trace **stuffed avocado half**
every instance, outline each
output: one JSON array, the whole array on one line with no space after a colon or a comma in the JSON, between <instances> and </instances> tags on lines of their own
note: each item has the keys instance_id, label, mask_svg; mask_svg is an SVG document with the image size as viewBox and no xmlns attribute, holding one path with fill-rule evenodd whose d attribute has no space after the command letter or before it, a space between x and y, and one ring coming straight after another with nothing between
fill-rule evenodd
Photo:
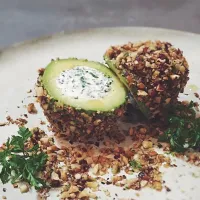
<instances>
[{"instance_id":1,"label":"stuffed avocado half","mask_svg":"<svg viewBox=\"0 0 200 200\"><path fill-rule=\"evenodd\" d=\"M40 74L38 81L38 89L44 91L38 95L38 99L44 111L44 112L52 127L54 132L64 135L71 140L76 141L80 141L85 137L89 137L92 135L100 139L105 133L112 134L119 131L116 122L125 112L125 106L127 99L127 91L116 75L109 69L101 63L73 58L53 60Z\"/></svg>"}]
</instances>

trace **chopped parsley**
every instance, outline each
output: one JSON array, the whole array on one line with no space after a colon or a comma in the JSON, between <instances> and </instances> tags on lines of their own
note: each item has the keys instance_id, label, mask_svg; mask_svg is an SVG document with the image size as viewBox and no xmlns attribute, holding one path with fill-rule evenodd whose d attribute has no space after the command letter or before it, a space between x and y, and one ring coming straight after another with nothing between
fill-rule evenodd
<instances>
[{"instance_id":1,"label":"chopped parsley","mask_svg":"<svg viewBox=\"0 0 200 200\"><path fill-rule=\"evenodd\" d=\"M133 160L129 162L130 166L134 169L141 169L142 168L141 164L137 161L135 160Z\"/></svg>"},{"instance_id":2,"label":"chopped parsley","mask_svg":"<svg viewBox=\"0 0 200 200\"><path fill-rule=\"evenodd\" d=\"M32 134L29 130L29 129L24 127L20 127L17 136L13 136L7 140L5 150L1 151L0 154L0 164L2 168L0 172L0 179L2 182L4 184L10 181L13 184L17 182L23 181L27 182L36 189L43 187L47 186L46 185L44 181L38 177L38 173L42 170L47 160L47 154L38 151L40 146L36 145L31 148L27 148L26 146L26 142L31 138Z\"/></svg>"},{"instance_id":3,"label":"chopped parsley","mask_svg":"<svg viewBox=\"0 0 200 200\"><path fill-rule=\"evenodd\" d=\"M84 87L85 89L86 83L85 79L82 75L80 79L81 81L83 89Z\"/></svg>"},{"instance_id":4,"label":"chopped parsley","mask_svg":"<svg viewBox=\"0 0 200 200\"><path fill-rule=\"evenodd\" d=\"M95 73L90 72L90 73L94 78L98 78L99 77L94 74Z\"/></svg>"},{"instance_id":5,"label":"chopped parsley","mask_svg":"<svg viewBox=\"0 0 200 200\"><path fill-rule=\"evenodd\" d=\"M191 101L189 105L178 104L173 106L170 110L168 118L169 125L167 130L165 131L163 135L161 135L159 139L160 141L169 142L171 146L171 150L174 151L179 152L183 152L190 148L196 148L200 147L200 118L196 118L196 113L194 109L195 104Z\"/></svg>"}]
</instances>

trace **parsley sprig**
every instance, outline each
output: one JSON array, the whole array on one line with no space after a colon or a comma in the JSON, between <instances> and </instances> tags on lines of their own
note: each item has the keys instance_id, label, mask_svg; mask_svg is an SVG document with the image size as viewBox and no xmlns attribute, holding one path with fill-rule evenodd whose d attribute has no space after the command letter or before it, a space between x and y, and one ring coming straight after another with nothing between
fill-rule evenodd
<instances>
[{"instance_id":1,"label":"parsley sprig","mask_svg":"<svg viewBox=\"0 0 200 200\"><path fill-rule=\"evenodd\" d=\"M196 113L194 109L194 103L191 101L189 105L178 104L173 106L170 110L170 113L168 117L169 124L168 128L160 138L160 141L165 141L169 142L171 146L171 150L179 152L183 152L190 148L196 148L200 147L200 118L196 118Z\"/></svg>"},{"instance_id":2,"label":"parsley sprig","mask_svg":"<svg viewBox=\"0 0 200 200\"><path fill-rule=\"evenodd\" d=\"M37 145L31 148L26 148L26 144L31 137L32 135L31 131L29 131L29 129L24 127L20 127L17 136L13 136L7 140L5 150L1 151L0 154L0 164L2 167L0 174L0 178L3 184L4 184L10 181L13 184L17 182L23 181L27 182L36 189L43 187L47 186L46 185L44 181L38 177L38 173L42 170L47 160L47 156L44 152L40 152L39 150L39 146Z\"/></svg>"}]
</instances>

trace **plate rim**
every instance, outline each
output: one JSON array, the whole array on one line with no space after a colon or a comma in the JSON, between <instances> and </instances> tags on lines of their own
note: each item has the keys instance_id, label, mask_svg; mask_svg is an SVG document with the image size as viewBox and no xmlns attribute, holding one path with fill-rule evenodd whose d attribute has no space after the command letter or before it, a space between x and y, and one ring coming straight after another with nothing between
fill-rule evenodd
<instances>
[{"instance_id":1,"label":"plate rim","mask_svg":"<svg viewBox=\"0 0 200 200\"><path fill-rule=\"evenodd\" d=\"M180 30L171 29L165 28L156 27L146 26L118 26L114 27L110 26L112 27L102 27L92 28L73 30L65 30L51 34L43 35L39 37L35 37L31 39L23 40L19 42L14 42L13 44L6 46L4 46L0 47L0 55L6 51L8 51L12 49L18 48L25 45L30 45L33 43L37 43L37 42L55 38L60 36L67 35L79 34L87 32L95 31L99 31L109 29L107 30L126 29L133 29L131 30L138 29L150 29L155 31L166 32L166 31L171 33L178 34L187 35L191 36L200 37L200 33L196 33Z\"/></svg>"}]
</instances>

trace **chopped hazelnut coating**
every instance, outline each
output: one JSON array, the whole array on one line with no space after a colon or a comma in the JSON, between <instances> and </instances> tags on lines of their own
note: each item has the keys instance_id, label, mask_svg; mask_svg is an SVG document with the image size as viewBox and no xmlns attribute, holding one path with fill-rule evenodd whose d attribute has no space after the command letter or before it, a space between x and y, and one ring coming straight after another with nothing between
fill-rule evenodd
<instances>
[{"instance_id":1,"label":"chopped hazelnut coating","mask_svg":"<svg viewBox=\"0 0 200 200\"><path fill-rule=\"evenodd\" d=\"M128 189L140 190L145 187L149 187L159 191L163 188L162 181L162 174L159 169L164 163L171 166L170 159L163 155L156 152L152 149L153 140L149 131L144 127L139 126L137 129L142 131L146 130L144 134L145 138L139 138L133 142L130 146L122 147L115 143L109 143L101 147L97 147L93 145L87 145L87 148L84 144L70 145L59 147L55 146L53 138L47 136L44 132L37 128L33 129L33 136L28 145L32 146L33 145L39 144L41 151L46 152L48 156L48 160L43 171L39 176L52 187L61 187L61 191L60 198L63 199L67 198L70 199L79 199L85 197L82 199L88 199L96 196L94 192L101 190L100 184L111 184ZM137 173L137 178L129 178L125 175L118 175L120 171L125 171L126 174L132 174L133 172ZM112 175L109 181L102 178L101 176L107 173L111 168ZM131 166L131 161L135 160L137 154L137 163L139 163L139 168ZM146 141L152 144L147 148L143 146ZM90 171L94 177L89 174ZM41 193L44 192L42 188ZM92 192L88 191L89 188Z\"/></svg>"},{"instance_id":2,"label":"chopped hazelnut coating","mask_svg":"<svg viewBox=\"0 0 200 200\"><path fill-rule=\"evenodd\" d=\"M139 109L143 111L143 112L147 117L152 118L158 115L162 116L163 108L167 105L171 103L175 103L180 92L183 92L185 86L188 80L189 68L188 64L181 50L174 47L170 43L166 42L156 41L154 42L150 41L145 42L135 43L130 43L120 46L111 46L106 52L104 56L107 63L110 67L119 77L129 89L138 105Z\"/></svg>"}]
</instances>

